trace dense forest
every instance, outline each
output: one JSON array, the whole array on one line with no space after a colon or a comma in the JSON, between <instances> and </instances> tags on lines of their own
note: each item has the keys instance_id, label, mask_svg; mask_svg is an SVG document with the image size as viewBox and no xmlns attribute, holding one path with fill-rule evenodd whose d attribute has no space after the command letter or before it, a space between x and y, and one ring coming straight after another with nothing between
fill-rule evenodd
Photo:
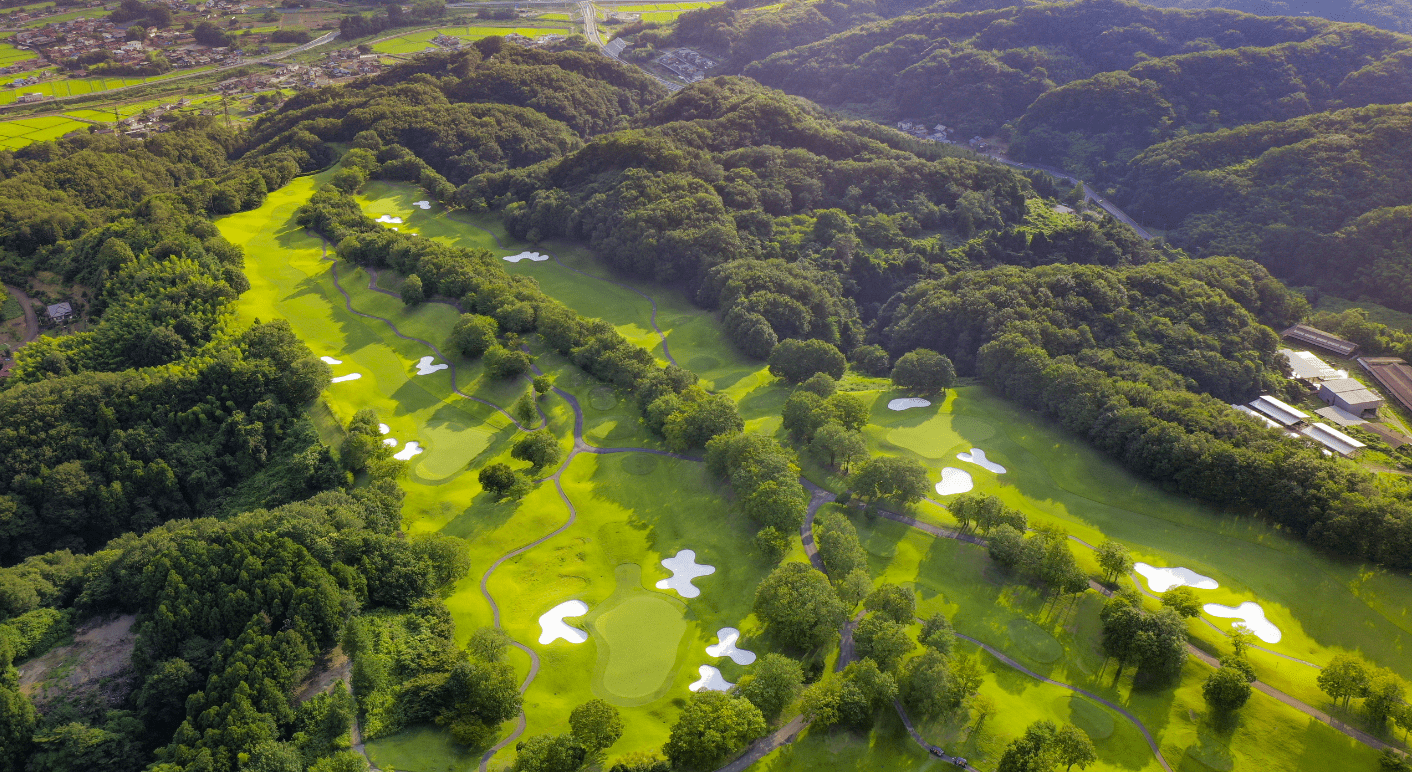
<instances>
[{"instance_id":1,"label":"dense forest","mask_svg":"<svg viewBox=\"0 0 1412 772\"><path fill-rule=\"evenodd\" d=\"M1114 0L994 8L951 3L881 14L843 3L832 25L807 24L804 5L780 17L801 31L766 56L741 42L762 16L726 6L685 14L671 32L672 40L731 54L726 66L791 93L882 120L947 124L954 139L998 136L1014 159L1062 168L1106 191L1138 221L1165 230L1168 241L1196 256L1234 256L1256 260L1289 283L1405 309L1406 208L1412 201L1404 183L1405 102L1412 93L1412 37L1314 18L1261 18L1225 10L1171 10Z\"/></svg>"}]
</instances>

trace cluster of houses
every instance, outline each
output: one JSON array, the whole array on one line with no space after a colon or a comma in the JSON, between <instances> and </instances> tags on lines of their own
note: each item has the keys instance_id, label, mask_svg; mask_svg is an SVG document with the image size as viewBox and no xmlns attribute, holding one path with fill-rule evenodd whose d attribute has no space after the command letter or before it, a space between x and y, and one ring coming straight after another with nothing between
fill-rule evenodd
<instances>
[{"instance_id":1,"label":"cluster of houses","mask_svg":"<svg viewBox=\"0 0 1412 772\"><path fill-rule=\"evenodd\" d=\"M716 66L716 62L691 49L685 48L678 48L669 51L657 58L657 63L689 83L698 82L706 77L706 71Z\"/></svg>"},{"instance_id":2,"label":"cluster of houses","mask_svg":"<svg viewBox=\"0 0 1412 772\"><path fill-rule=\"evenodd\" d=\"M897 129L918 139L936 142L950 142L948 135L951 130L940 122L929 129L924 123L903 120L896 123Z\"/></svg>"},{"instance_id":3,"label":"cluster of houses","mask_svg":"<svg viewBox=\"0 0 1412 772\"><path fill-rule=\"evenodd\" d=\"M149 30L145 40L126 40L126 30L106 19L81 18L47 25L38 29L17 32L10 41L19 48L35 51L49 62L56 64L101 50L109 53L110 60L119 64L141 64L150 50L160 50L171 66L178 69L237 63L244 54L239 48L208 47L197 44L192 33L175 28ZM26 70L38 66L39 62L31 61L22 65ZM189 4L171 3L175 8L184 9Z\"/></svg>"}]
</instances>

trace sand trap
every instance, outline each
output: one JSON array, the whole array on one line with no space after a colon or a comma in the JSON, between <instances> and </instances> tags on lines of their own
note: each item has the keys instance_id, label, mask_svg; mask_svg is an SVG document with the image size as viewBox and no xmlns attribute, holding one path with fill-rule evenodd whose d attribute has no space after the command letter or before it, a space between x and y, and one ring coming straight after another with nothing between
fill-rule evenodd
<instances>
[{"instance_id":1,"label":"sand trap","mask_svg":"<svg viewBox=\"0 0 1412 772\"><path fill-rule=\"evenodd\" d=\"M951 467L947 467L942 470L941 480L934 488L939 495L950 495L968 492L974 488L973 479L969 473L963 470Z\"/></svg>"},{"instance_id":2,"label":"sand trap","mask_svg":"<svg viewBox=\"0 0 1412 772\"><path fill-rule=\"evenodd\" d=\"M1163 568L1155 567L1145 563L1139 562L1134 564L1134 570L1147 579L1151 591L1160 593L1179 586L1187 586L1197 589L1216 589L1220 586L1217 581L1211 578L1194 572L1184 567Z\"/></svg>"},{"instance_id":3,"label":"sand trap","mask_svg":"<svg viewBox=\"0 0 1412 772\"><path fill-rule=\"evenodd\" d=\"M1207 604L1202 608L1206 613L1216 617L1241 619L1240 623L1258 638L1267 643L1278 643L1282 637L1281 631L1273 624L1266 620L1263 609L1260 604L1252 601L1247 601L1234 608L1218 604Z\"/></svg>"},{"instance_id":4,"label":"sand trap","mask_svg":"<svg viewBox=\"0 0 1412 772\"><path fill-rule=\"evenodd\" d=\"M413 205L420 208L424 210L429 210L431 206L430 202L426 200L422 200L413 203Z\"/></svg>"},{"instance_id":5,"label":"sand trap","mask_svg":"<svg viewBox=\"0 0 1412 772\"><path fill-rule=\"evenodd\" d=\"M391 430L388 424L383 423L379 423L378 428L380 434L385 435L389 434Z\"/></svg>"},{"instance_id":6,"label":"sand trap","mask_svg":"<svg viewBox=\"0 0 1412 772\"><path fill-rule=\"evenodd\" d=\"M692 598L700 596L700 590L692 584L693 579L715 573L716 568L710 565L696 563L694 550L682 549L673 557L661 560L661 564L673 573L672 577L658 581L655 586L659 589L672 589L683 597Z\"/></svg>"},{"instance_id":7,"label":"sand trap","mask_svg":"<svg viewBox=\"0 0 1412 772\"><path fill-rule=\"evenodd\" d=\"M362 377L362 373L354 373L346 375L332 378L330 383L339 383L349 381L357 380Z\"/></svg>"},{"instance_id":8,"label":"sand trap","mask_svg":"<svg viewBox=\"0 0 1412 772\"><path fill-rule=\"evenodd\" d=\"M738 629L730 627L718 629L717 636L720 644L706 647L707 655L714 657L730 657L737 665L748 665L756 661L756 656L753 652L738 648L737 644L740 634Z\"/></svg>"},{"instance_id":9,"label":"sand trap","mask_svg":"<svg viewBox=\"0 0 1412 772\"><path fill-rule=\"evenodd\" d=\"M415 456L424 452L417 441L409 441L403 449L393 456L394 460L407 461Z\"/></svg>"},{"instance_id":10,"label":"sand trap","mask_svg":"<svg viewBox=\"0 0 1412 772\"><path fill-rule=\"evenodd\" d=\"M985 452L981 449L972 447L970 452L962 452L955 455L959 460L975 464L992 472L998 474L1005 474L1007 471L1005 467L986 458Z\"/></svg>"},{"instance_id":11,"label":"sand trap","mask_svg":"<svg viewBox=\"0 0 1412 772\"><path fill-rule=\"evenodd\" d=\"M441 370L448 369L449 365L444 363L433 365L434 357L430 356L424 356L419 361L417 365L417 375L425 375L434 373Z\"/></svg>"},{"instance_id":12,"label":"sand trap","mask_svg":"<svg viewBox=\"0 0 1412 772\"><path fill-rule=\"evenodd\" d=\"M522 260L528 260L536 262L545 261L550 258L537 252L527 251L511 256L507 256L503 258L505 261L514 262L518 262Z\"/></svg>"},{"instance_id":13,"label":"sand trap","mask_svg":"<svg viewBox=\"0 0 1412 772\"><path fill-rule=\"evenodd\" d=\"M388 447L396 447L399 442L397 439L389 437L382 440L383 444Z\"/></svg>"},{"instance_id":14,"label":"sand trap","mask_svg":"<svg viewBox=\"0 0 1412 772\"><path fill-rule=\"evenodd\" d=\"M704 690L725 692L735 685L725 680L717 668L707 665L701 665L698 669L701 678L687 687L692 692Z\"/></svg>"},{"instance_id":15,"label":"sand trap","mask_svg":"<svg viewBox=\"0 0 1412 772\"><path fill-rule=\"evenodd\" d=\"M343 361L329 356L322 356L321 359L324 363L331 365L339 365L343 363Z\"/></svg>"},{"instance_id":16,"label":"sand trap","mask_svg":"<svg viewBox=\"0 0 1412 772\"><path fill-rule=\"evenodd\" d=\"M582 600L571 600L558 605L539 617L539 621L542 631L538 639L539 644L544 645L561 638L573 644L584 643L588 637L587 632L564 623L563 618L582 616L588 612L588 607Z\"/></svg>"},{"instance_id":17,"label":"sand trap","mask_svg":"<svg viewBox=\"0 0 1412 772\"><path fill-rule=\"evenodd\" d=\"M403 224L403 218L384 214L375 220L376 222L388 224Z\"/></svg>"},{"instance_id":18,"label":"sand trap","mask_svg":"<svg viewBox=\"0 0 1412 772\"><path fill-rule=\"evenodd\" d=\"M930 400L919 398L900 398L889 401L887 406L890 410L897 411L901 411L913 408L926 407L931 405Z\"/></svg>"}]
</instances>

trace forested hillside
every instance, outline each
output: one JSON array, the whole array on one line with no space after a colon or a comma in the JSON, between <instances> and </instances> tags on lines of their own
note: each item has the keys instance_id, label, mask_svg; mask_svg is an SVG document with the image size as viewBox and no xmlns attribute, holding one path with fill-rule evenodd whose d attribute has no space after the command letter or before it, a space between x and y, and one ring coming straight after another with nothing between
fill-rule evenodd
<instances>
[{"instance_id":1,"label":"forested hillside","mask_svg":"<svg viewBox=\"0 0 1412 772\"><path fill-rule=\"evenodd\" d=\"M1265 18L1224 11L1182 12L1114 0L1084 0L1076 3L1044 4L962 13L923 13L870 24L751 63L744 72L764 83L832 105L848 105L887 120L910 119L956 127L963 135L991 135L1008 123L1014 130L1014 157L1062 166L1090 180L1152 143L1175 136L1263 120L1288 118L1328 109L1400 101L1408 90L1397 65L1412 39L1368 28L1308 18Z\"/></svg>"},{"instance_id":2,"label":"forested hillside","mask_svg":"<svg viewBox=\"0 0 1412 772\"><path fill-rule=\"evenodd\" d=\"M1362 297L1403 310L1412 309L1408 245L1409 211L1412 195L1407 179L1412 167L1406 152L1412 137L1412 107L1399 105L1330 112L1279 123L1264 123L1174 140L1150 148L1133 159L1118 191L1135 216L1171 231L1172 238L1195 253L1233 255L1259 260L1293 284L1312 285L1342 297Z\"/></svg>"},{"instance_id":3,"label":"forested hillside","mask_svg":"<svg viewBox=\"0 0 1412 772\"><path fill-rule=\"evenodd\" d=\"M1165 7L1195 10L1214 8L1223 8L1253 14L1271 16L1314 16L1339 22L1360 23L1402 33L1412 33L1412 6L1400 0L1380 0L1374 3L1367 0L1317 0L1310 2L1275 0L1152 0L1150 4Z\"/></svg>"}]
</instances>

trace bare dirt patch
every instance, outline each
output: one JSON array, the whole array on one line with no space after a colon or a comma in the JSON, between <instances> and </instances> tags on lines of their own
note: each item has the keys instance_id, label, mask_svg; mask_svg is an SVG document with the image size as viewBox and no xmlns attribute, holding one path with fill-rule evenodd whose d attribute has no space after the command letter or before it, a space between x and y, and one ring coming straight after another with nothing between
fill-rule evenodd
<instances>
[{"instance_id":1,"label":"bare dirt patch","mask_svg":"<svg viewBox=\"0 0 1412 772\"><path fill-rule=\"evenodd\" d=\"M351 660L339 646L322 656L316 663L310 675L295 692L297 702L301 703L319 694L331 691L335 682L342 681L351 690Z\"/></svg>"},{"instance_id":2,"label":"bare dirt patch","mask_svg":"<svg viewBox=\"0 0 1412 772\"><path fill-rule=\"evenodd\" d=\"M95 618L85 623L76 631L73 643L56 648L19 666L19 683L21 691L28 695L42 711L46 705L59 700L95 696L112 705L118 704L132 688L131 658L136 640L134 614L112 617Z\"/></svg>"}]
</instances>

